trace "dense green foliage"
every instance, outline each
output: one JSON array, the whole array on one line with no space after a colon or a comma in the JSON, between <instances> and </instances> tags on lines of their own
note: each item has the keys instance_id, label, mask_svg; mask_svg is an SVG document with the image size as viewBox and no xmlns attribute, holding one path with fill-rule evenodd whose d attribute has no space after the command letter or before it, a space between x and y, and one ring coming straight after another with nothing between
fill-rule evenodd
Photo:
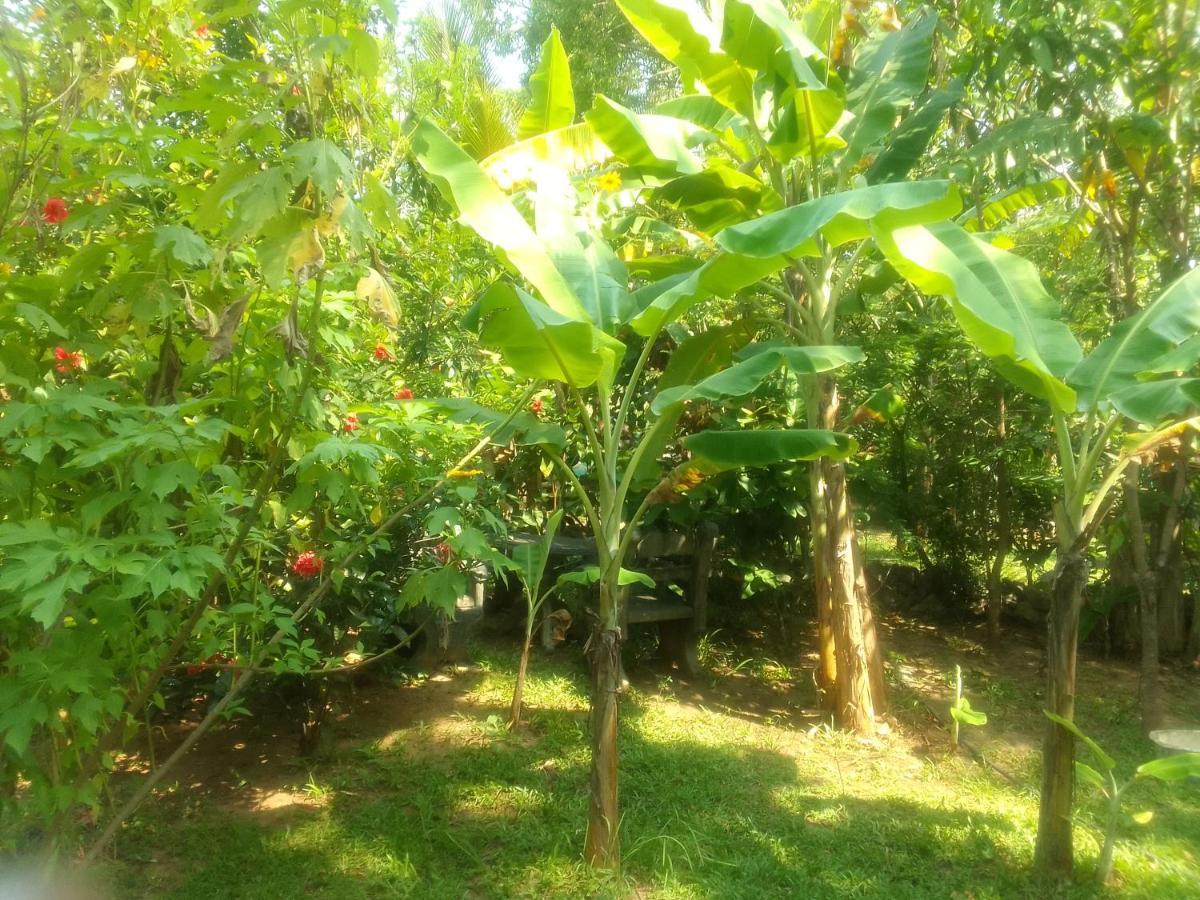
<instances>
[{"instance_id":1,"label":"dense green foliage","mask_svg":"<svg viewBox=\"0 0 1200 900\"><path fill-rule=\"evenodd\" d=\"M251 713L296 690L323 709L327 678L396 656L436 614L451 615L479 565L541 573L545 562L504 553L507 534L553 526L597 543L600 630L616 642L627 551L640 526L720 525L713 620L793 661L858 596L869 617L846 632L875 641L865 595L938 621L967 622L1018 602L1038 625L1051 609L1047 708L1070 723L1076 693L1055 683L1078 638L1140 658L1144 724L1159 721L1158 664L1200 659L1200 599L1192 445L1200 404L1200 225L1200 19L1186 2L914 4L535 0L528 9L461 1L410 15L393 4L80 1L6 8L0 21L0 774L0 845L22 852L98 845L89 822L121 825L109 778L157 727L188 715ZM822 682L823 708L863 733L883 711L846 694L837 709ZM842 683L875 679L864 650L838 644ZM891 563L862 566L860 543L893 538ZM520 55L527 86L514 90L498 72ZM1050 724L1046 744L1073 743L1076 726ZM889 592L898 568L911 572L909 597ZM824 609L842 576L851 596ZM541 594L527 584L531 630Z\"/></svg>"}]
</instances>

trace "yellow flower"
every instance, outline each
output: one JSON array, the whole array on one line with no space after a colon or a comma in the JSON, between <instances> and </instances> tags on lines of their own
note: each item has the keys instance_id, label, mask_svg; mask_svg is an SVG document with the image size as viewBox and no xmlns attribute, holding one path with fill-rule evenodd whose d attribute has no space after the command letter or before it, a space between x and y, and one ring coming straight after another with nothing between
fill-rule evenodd
<instances>
[{"instance_id":1,"label":"yellow flower","mask_svg":"<svg viewBox=\"0 0 1200 900\"><path fill-rule=\"evenodd\" d=\"M448 477L453 478L469 478L484 474L482 470L478 469L460 469L456 468L450 470L447 474Z\"/></svg>"},{"instance_id":2,"label":"yellow flower","mask_svg":"<svg viewBox=\"0 0 1200 900\"><path fill-rule=\"evenodd\" d=\"M31 22L36 23L46 18L47 14L46 10L42 7L38 6L33 12L31 16Z\"/></svg>"},{"instance_id":3,"label":"yellow flower","mask_svg":"<svg viewBox=\"0 0 1200 900\"><path fill-rule=\"evenodd\" d=\"M0 275L7 276L11 275L13 272L13 266L8 261L0 261Z\"/></svg>"},{"instance_id":4,"label":"yellow flower","mask_svg":"<svg viewBox=\"0 0 1200 900\"><path fill-rule=\"evenodd\" d=\"M593 180L596 188L608 192L614 192L620 190L622 183L621 175L615 171L610 171L601 174Z\"/></svg>"},{"instance_id":5,"label":"yellow flower","mask_svg":"<svg viewBox=\"0 0 1200 900\"><path fill-rule=\"evenodd\" d=\"M163 58L144 49L139 52L137 57L138 61L144 68L152 70L160 68L163 64Z\"/></svg>"}]
</instances>

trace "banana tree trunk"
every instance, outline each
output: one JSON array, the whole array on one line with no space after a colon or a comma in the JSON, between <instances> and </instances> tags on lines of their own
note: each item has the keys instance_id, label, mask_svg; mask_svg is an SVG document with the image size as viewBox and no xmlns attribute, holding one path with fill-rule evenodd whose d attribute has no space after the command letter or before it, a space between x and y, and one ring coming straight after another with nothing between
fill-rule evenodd
<instances>
[{"instance_id":1,"label":"banana tree trunk","mask_svg":"<svg viewBox=\"0 0 1200 900\"><path fill-rule=\"evenodd\" d=\"M1048 720L1043 743L1043 775L1038 830L1035 851L1035 866L1043 872L1057 876L1069 876L1073 870L1072 809L1074 778L1074 738L1071 732ZM1054 584L1048 621L1046 708L1070 721L1074 718L1077 648L1080 616L1088 569L1086 557L1078 552L1071 552L1060 560Z\"/></svg>"},{"instance_id":2,"label":"banana tree trunk","mask_svg":"<svg viewBox=\"0 0 1200 900\"><path fill-rule=\"evenodd\" d=\"M509 729L514 730L521 726L523 707L523 697L532 642L533 620L532 610L527 621L526 630L517 672L510 712Z\"/></svg>"},{"instance_id":3,"label":"banana tree trunk","mask_svg":"<svg viewBox=\"0 0 1200 900\"><path fill-rule=\"evenodd\" d=\"M817 685L821 709L829 715L835 714L838 704L836 692L837 675L836 648L834 634L832 592L829 580L831 564L829 556L832 546L828 538L828 524L825 505L826 485L823 468L817 461L809 467L813 586L817 616L818 648Z\"/></svg>"},{"instance_id":4,"label":"banana tree trunk","mask_svg":"<svg viewBox=\"0 0 1200 900\"><path fill-rule=\"evenodd\" d=\"M590 666L593 678L591 724L592 755L589 800L589 813L585 847L585 860L593 866L617 870L620 866L618 780L618 747L619 699L621 684L621 632L619 626L620 591L616 572L600 581L600 614L592 634L588 649Z\"/></svg>"},{"instance_id":5,"label":"banana tree trunk","mask_svg":"<svg viewBox=\"0 0 1200 900\"><path fill-rule=\"evenodd\" d=\"M869 606L843 464L839 461L824 459L810 463L810 515L812 526L815 595L818 614L819 659L818 678L824 708L831 710L838 725L869 736L875 733L875 715L884 705L884 682L881 654ZM837 385L832 378L817 378L809 404L809 420L818 428L836 428L839 399Z\"/></svg>"}]
</instances>

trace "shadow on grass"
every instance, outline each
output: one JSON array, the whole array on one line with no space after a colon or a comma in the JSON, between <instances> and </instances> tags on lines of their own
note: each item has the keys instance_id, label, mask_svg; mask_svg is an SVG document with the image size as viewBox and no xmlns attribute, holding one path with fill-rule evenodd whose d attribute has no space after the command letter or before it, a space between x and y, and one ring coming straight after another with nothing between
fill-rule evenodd
<instances>
[{"instance_id":1,"label":"shadow on grass","mask_svg":"<svg viewBox=\"0 0 1200 900\"><path fill-rule=\"evenodd\" d=\"M118 895L193 898L365 897L666 896L731 897L985 897L1048 896L1022 872L1025 860L1011 860L1003 847L1014 838L1012 823L1000 817L912 802L830 795L828 785L806 784L793 757L760 748L717 747L679 735L644 734L642 708L626 707L621 739L624 875L618 880L590 871L579 862L586 808L587 742L576 712L545 711L534 714L537 742L505 737L441 749L435 760L401 744L388 751L366 751L316 774L323 806L225 817L203 809L192 821L146 819L123 838L125 864L116 879ZM453 710L479 723L488 709L468 703Z\"/></svg>"}]
</instances>

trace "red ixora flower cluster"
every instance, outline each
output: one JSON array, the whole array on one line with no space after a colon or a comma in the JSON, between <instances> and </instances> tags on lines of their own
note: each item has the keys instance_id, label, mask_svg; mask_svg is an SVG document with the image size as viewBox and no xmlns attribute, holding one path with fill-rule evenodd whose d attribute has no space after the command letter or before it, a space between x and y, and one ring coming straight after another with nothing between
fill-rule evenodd
<instances>
[{"instance_id":1,"label":"red ixora flower cluster","mask_svg":"<svg viewBox=\"0 0 1200 900\"><path fill-rule=\"evenodd\" d=\"M316 578L324 568L325 562L314 551L308 550L299 554L291 565L292 572L304 578Z\"/></svg>"},{"instance_id":2,"label":"red ixora flower cluster","mask_svg":"<svg viewBox=\"0 0 1200 900\"><path fill-rule=\"evenodd\" d=\"M46 223L54 225L59 224L65 220L68 216L69 212L67 205L63 199L59 197L51 197L45 203L42 209L42 218Z\"/></svg>"},{"instance_id":3,"label":"red ixora flower cluster","mask_svg":"<svg viewBox=\"0 0 1200 900\"><path fill-rule=\"evenodd\" d=\"M70 351L58 345L54 351L54 356L57 361L55 368L59 373L67 374L74 370L82 367L83 361L82 353L77 351Z\"/></svg>"},{"instance_id":4,"label":"red ixora flower cluster","mask_svg":"<svg viewBox=\"0 0 1200 900\"><path fill-rule=\"evenodd\" d=\"M387 361L393 358L392 352L385 346L381 344L374 346L373 355L376 360L383 361Z\"/></svg>"},{"instance_id":5,"label":"red ixora flower cluster","mask_svg":"<svg viewBox=\"0 0 1200 900\"><path fill-rule=\"evenodd\" d=\"M195 34L202 39L209 37L209 27L206 23L202 23L195 28Z\"/></svg>"},{"instance_id":6,"label":"red ixora flower cluster","mask_svg":"<svg viewBox=\"0 0 1200 900\"><path fill-rule=\"evenodd\" d=\"M530 405L531 412L535 415L539 415L543 410L543 401L539 398L535 398Z\"/></svg>"},{"instance_id":7,"label":"red ixora flower cluster","mask_svg":"<svg viewBox=\"0 0 1200 900\"><path fill-rule=\"evenodd\" d=\"M358 430L360 426L358 418L356 414L351 413L346 416L343 425L343 430L348 433L351 433Z\"/></svg>"},{"instance_id":8,"label":"red ixora flower cluster","mask_svg":"<svg viewBox=\"0 0 1200 900\"><path fill-rule=\"evenodd\" d=\"M412 400L414 397L413 391L406 387L396 391L395 396L395 400L402 401Z\"/></svg>"}]
</instances>

